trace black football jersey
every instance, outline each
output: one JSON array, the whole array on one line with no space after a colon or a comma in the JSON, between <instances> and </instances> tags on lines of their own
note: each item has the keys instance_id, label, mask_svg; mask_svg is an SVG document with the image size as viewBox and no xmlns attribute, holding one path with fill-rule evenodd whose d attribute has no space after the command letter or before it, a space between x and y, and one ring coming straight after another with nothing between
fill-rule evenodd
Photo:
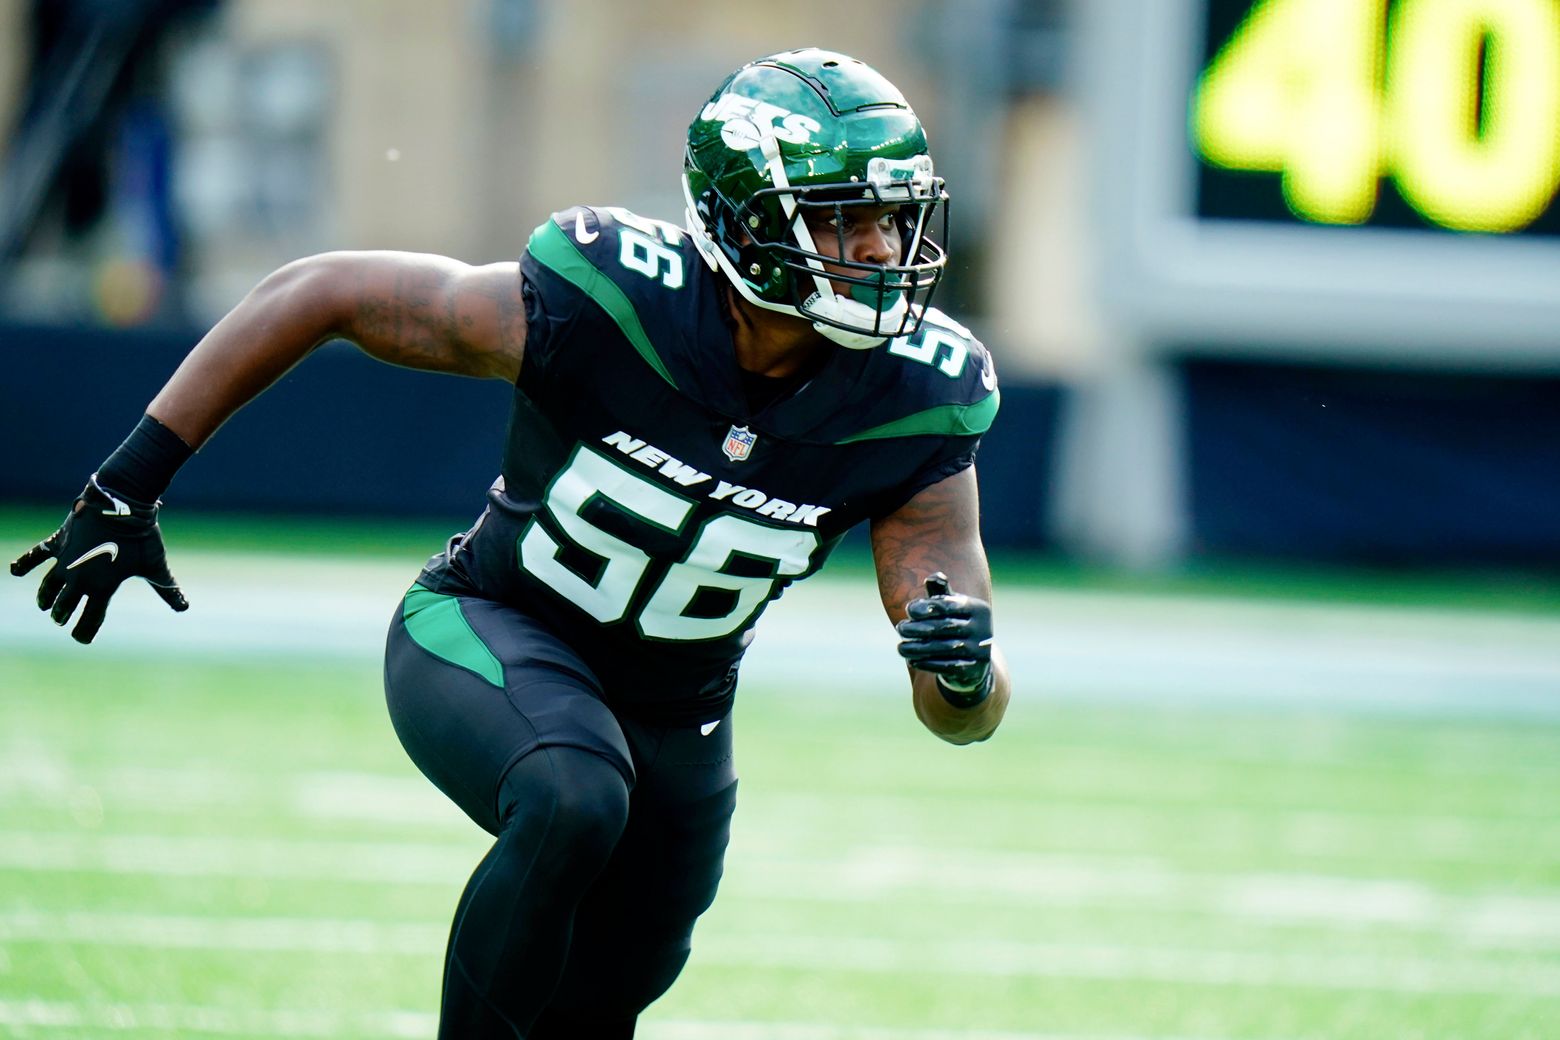
<instances>
[{"instance_id":1,"label":"black football jersey","mask_svg":"<svg viewBox=\"0 0 1560 1040\"><path fill-rule=\"evenodd\" d=\"M515 606L554 629L591 664L615 708L662 722L718 719L730 705L739 661L759 615L791 582L816 572L849 527L894 511L918 491L968 466L998 407L991 357L967 330L932 308L917 333L870 350L835 349L807 381L753 411L743 388L717 273L709 267L685 229L615 208L580 207L557 214L534 232L520 261L527 320L525 356L516 388L501 475L477 524L432 561L420 580L439 592L482 596Z\"/></svg>"}]
</instances>

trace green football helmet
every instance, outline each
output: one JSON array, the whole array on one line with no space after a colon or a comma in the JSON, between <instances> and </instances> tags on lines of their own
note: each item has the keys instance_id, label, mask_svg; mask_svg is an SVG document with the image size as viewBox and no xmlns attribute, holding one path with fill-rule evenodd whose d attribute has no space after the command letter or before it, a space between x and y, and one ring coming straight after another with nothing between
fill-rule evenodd
<instances>
[{"instance_id":1,"label":"green football helmet","mask_svg":"<svg viewBox=\"0 0 1560 1040\"><path fill-rule=\"evenodd\" d=\"M743 298L758 307L805 317L824 336L847 347L863 349L916 330L946 267L946 252L926 234L938 205L947 201L943 180L935 176L922 126L901 93L878 72L847 55L813 48L763 57L735 71L718 89L689 128L683 181L690 233L711 268L723 272ZM842 213L848 206L895 206L902 254L889 264L867 263L846 259ZM821 253L803 215L828 210L839 238L837 256ZM830 281L848 286L848 296L837 293ZM939 237L946 241L946 206Z\"/></svg>"}]
</instances>

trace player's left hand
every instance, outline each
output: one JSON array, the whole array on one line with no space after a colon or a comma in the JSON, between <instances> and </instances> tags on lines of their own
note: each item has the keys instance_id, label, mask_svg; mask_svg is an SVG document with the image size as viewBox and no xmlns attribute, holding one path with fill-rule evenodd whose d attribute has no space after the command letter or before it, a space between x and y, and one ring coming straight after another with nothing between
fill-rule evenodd
<instances>
[{"instance_id":1,"label":"player's left hand","mask_svg":"<svg viewBox=\"0 0 1560 1040\"><path fill-rule=\"evenodd\" d=\"M896 626L901 639L899 652L914 668L936 674L945 697L959 706L973 706L989 693L992 680L991 652L993 629L991 605L984 600L950 591L947 576L939 572L926 579L927 596L912 600L907 606L908 617Z\"/></svg>"},{"instance_id":2,"label":"player's left hand","mask_svg":"<svg viewBox=\"0 0 1560 1040\"><path fill-rule=\"evenodd\" d=\"M84 598L87 602L71 635L80 643L90 643L103 623L110 599L123 581L142 576L174 611L188 610L188 603L170 572L157 520L159 503L142 503L123 498L103 489L94 476L75 502L61 527L10 565L12 575L23 576L48 559L56 561L40 582L37 600L39 608L50 612L55 623L64 627Z\"/></svg>"}]
</instances>

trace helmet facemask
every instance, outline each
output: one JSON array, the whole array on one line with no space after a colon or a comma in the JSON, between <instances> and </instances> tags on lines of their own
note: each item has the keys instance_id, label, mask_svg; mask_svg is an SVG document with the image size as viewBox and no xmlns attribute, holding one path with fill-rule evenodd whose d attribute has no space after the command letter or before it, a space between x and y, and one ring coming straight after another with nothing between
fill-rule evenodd
<instances>
[{"instance_id":1,"label":"helmet facemask","mask_svg":"<svg viewBox=\"0 0 1560 1040\"><path fill-rule=\"evenodd\" d=\"M871 157L865 179L791 186L774 137L764 132L759 143L769 187L756 191L740 206L710 185L696 200L684 176L690 228L706 257L722 270L745 299L761 308L798 315L812 322L816 331L842 346L861 350L916 331L946 266L946 253L927 233L939 205L943 204L941 238L946 239L948 197L942 180L934 176L930 157L923 154L905 160ZM843 217L853 207L881 208L895 206L901 250L897 262L882 264L847 259ZM824 212L835 218L836 255L822 253L805 217Z\"/></svg>"}]
</instances>

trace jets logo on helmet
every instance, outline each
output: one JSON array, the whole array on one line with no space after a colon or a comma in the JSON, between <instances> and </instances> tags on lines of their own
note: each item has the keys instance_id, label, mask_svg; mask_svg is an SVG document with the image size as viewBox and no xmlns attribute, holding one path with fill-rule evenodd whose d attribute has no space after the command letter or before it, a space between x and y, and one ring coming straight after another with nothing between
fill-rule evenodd
<instances>
[{"instance_id":1,"label":"jets logo on helmet","mask_svg":"<svg viewBox=\"0 0 1560 1040\"><path fill-rule=\"evenodd\" d=\"M820 333L846 347L868 348L916 330L946 267L946 253L928 233L937 208L948 199L941 179L936 177L920 122L896 87L865 63L834 52L812 49L775 54L740 68L723 83L690 126L683 179L689 227L702 255L750 304L807 318ZM843 227L852 206L871 207L882 217L892 217L901 254L882 264L847 257ZM807 217L819 228L835 227L838 250L821 252ZM946 240L946 208L942 209L940 238Z\"/></svg>"},{"instance_id":2,"label":"jets logo on helmet","mask_svg":"<svg viewBox=\"0 0 1560 1040\"><path fill-rule=\"evenodd\" d=\"M791 112L760 100L736 94L725 94L708 103L701 112L701 119L722 122L721 137L728 147L738 150L746 150L759 147L762 135L761 127L767 128L777 139L794 143L807 142L821 127L817 121L803 114Z\"/></svg>"}]
</instances>

